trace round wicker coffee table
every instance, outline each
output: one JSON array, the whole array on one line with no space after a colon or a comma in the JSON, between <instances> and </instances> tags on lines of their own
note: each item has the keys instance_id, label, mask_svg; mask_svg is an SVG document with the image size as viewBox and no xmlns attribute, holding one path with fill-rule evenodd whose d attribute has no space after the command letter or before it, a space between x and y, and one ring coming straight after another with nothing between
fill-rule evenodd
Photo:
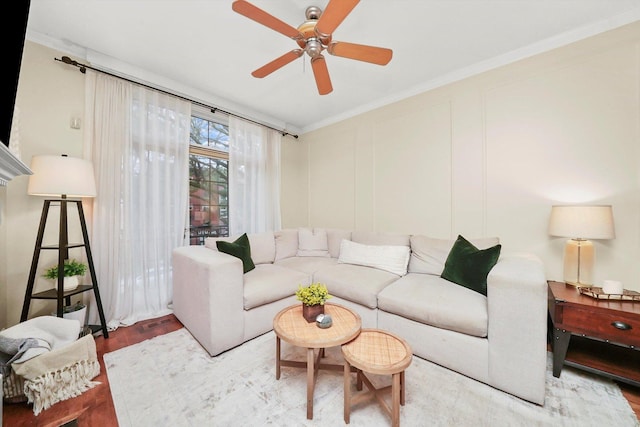
<instances>
[{"instance_id":1,"label":"round wicker coffee table","mask_svg":"<svg viewBox=\"0 0 640 427\"><path fill-rule=\"evenodd\" d=\"M307 323L302 314L302 304L298 304L285 308L276 315L273 322L274 330L276 337L276 379L279 380L282 366L306 368L307 372L307 419L313 419L313 398L318 369L324 369L340 371L344 369L342 365L321 363L325 348L339 346L352 340L360 334L361 324L361 319L358 314L340 305L329 303L325 303L325 314L329 314L332 318L332 326L325 329L317 327L315 322ZM308 349L306 362L281 359L281 339L292 345ZM319 349L316 360L315 349Z\"/></svg>"}]
</instances>

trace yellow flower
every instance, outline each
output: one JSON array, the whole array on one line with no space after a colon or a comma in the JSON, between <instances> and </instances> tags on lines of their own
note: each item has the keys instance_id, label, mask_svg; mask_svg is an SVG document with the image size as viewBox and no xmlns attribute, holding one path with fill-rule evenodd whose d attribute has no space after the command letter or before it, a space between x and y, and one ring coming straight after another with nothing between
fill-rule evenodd
<instances>
[{"instance_id":1,"label":"yellow flower","mask_svg":"<svg viewBox=\"0 0 640 427\"><path fill-rule=\"evenodd\" d=\"M327 288L324 284L318 283L313 283L308 286L304 287L301 284L296 292L297 299L307 306L322 305L326 302L326 300L332 297L328 292Z\"/></svg>"}]
</instances>

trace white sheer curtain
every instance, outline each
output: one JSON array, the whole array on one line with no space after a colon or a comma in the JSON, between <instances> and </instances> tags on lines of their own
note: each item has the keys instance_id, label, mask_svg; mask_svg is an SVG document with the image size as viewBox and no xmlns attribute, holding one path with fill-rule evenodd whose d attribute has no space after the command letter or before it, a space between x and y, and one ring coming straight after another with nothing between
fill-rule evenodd
<instances>
[{"instance_id":1,"label":"white sheer curtain","mask_svg":"<svg viewBox=\"0 0 640 427\"><path fill-rule=\"evenodd\" d=\"M171 255L173 248L183 245L183 234L186 227L185 213L188 195L188 155L191 103L102 74L89 72L87 76L87 93L85 121L85 155L93 160L96 177L97 196L94 200L91 244L100 293L109 329L113 330L121 325L130 325L140 320L157 317L172 312L168 307L172 300ZM90 309L92 322L99 320L94 305Z\"/></svg>"},{"instance_id":2,"label":"white sheer curtain","mask_svg":"<svg viewBox=\"0 0 640 427\"><path fill-rule=\"evenodd\" d=\"M230 116L229 121L229 230L231 237L244 233L253 233L279 230L281 226L280 201L280 156L281 134L276 131Z\"/></svg>"}]
</instances>

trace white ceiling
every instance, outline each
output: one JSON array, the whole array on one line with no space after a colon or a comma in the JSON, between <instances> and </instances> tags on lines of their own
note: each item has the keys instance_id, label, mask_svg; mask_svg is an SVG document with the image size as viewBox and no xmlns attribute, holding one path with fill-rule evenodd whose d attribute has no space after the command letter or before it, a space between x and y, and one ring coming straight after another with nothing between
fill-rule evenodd
<instances>
[{"instance_id":1,"label":"white ceiling","mask_svg":"<svg viewBox=\"0 0 640 427\"><path fill-rule=\"evenodd\" d=\"M325 54L334 90L328 95L318 95L308 57L300 58L261 80L251 77L251 72L297 46L294 41L233 11L229 0L31 0L27 38L89 61L93 64L165 87L205 102L293 132L305 132L455 80L590 36L640 19L640 0L362 0L333 33L333 40L384 47L393 49L393 60L385 67ZM311 5L325 7L329 0L248 0L253 4L294 27L303 22L305 9Z\"/></svg>"}]
</instances>

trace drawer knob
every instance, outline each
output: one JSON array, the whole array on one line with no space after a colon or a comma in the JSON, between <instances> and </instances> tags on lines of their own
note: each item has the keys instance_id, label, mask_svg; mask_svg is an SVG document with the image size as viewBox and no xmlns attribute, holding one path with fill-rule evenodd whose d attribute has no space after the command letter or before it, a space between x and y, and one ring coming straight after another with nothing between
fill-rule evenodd
<instances>
[{"instance_id":1,"label":"drawer knob","mask_svg":"<svg viewBox=\"0 0 640 427\"><path fill-rule=\"evenodd\" d=\"M628 324L621 321L615 321L611 323L611 325L620 330L628 330L632 329L632 326Z\"/></svg>"}]
</instances>

